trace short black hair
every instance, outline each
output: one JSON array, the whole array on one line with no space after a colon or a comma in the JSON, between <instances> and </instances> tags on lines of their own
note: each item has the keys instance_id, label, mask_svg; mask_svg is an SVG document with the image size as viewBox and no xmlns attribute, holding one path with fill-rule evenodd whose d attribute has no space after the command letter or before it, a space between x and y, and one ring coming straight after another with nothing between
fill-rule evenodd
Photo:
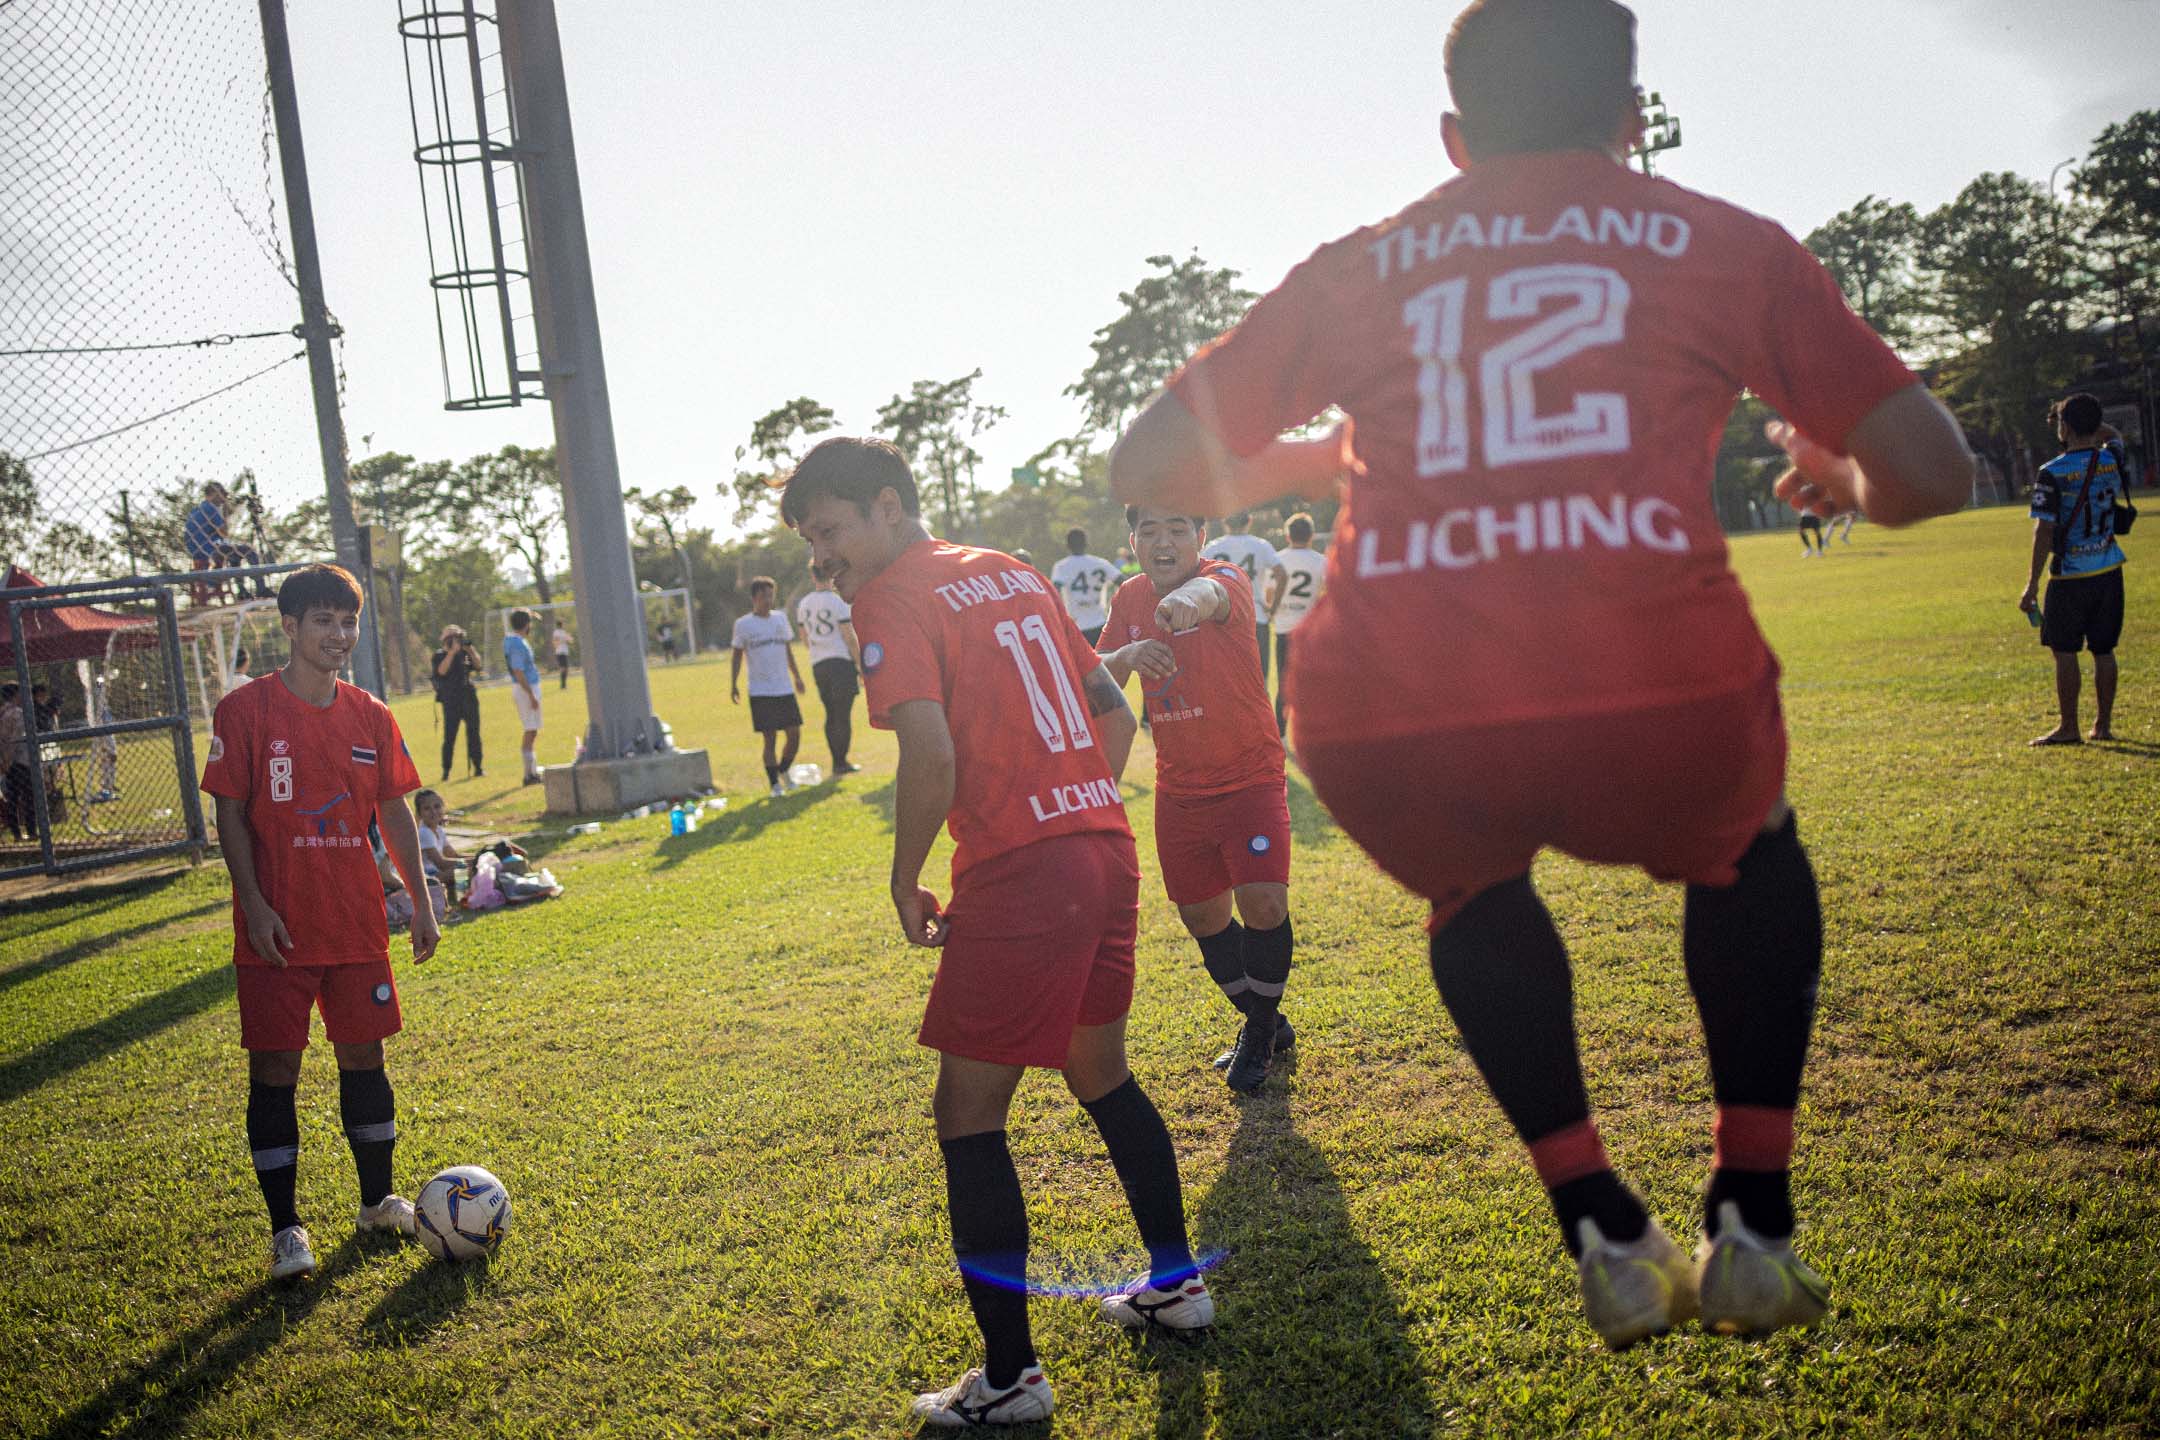
<instances>
[{"instance_id":1,"label":"short black hair","mask_svg":"<svg viewBox=\"0 0 2160 1440\"><path fill-rule=\"evenodd\" d=\"M1142 506L1137 505L1127 505L1125 513L1128 532L1136 531ZM1205 517L1189 514L1184 517L1190 521L1196 530L1203 530L1206 525Z\"/></svg>"},{"instance_id":2,"label":"short black hair","mask_svg":"<svg viewBox=\"0 0 2160 1440\"><path fill-rule=\"evenodd\" d=\"M2103 409L2098 399L2090 393L2078 392L2063 398L2056 407L2060 419L2070 433L2076 435L2088 435L2097 431L2103 422Z\"/></svg>"},{"instance_id":3,"label":"short black hair","mask_svg":"<svg viewBox=\"0 0 2160 1440\"><path fill-rule=\"evenodd\" d=\"M244 646L236 648L233 659L234 668L244 668L249 662L251 657L248 649Z\"/></svg>"},{"instance_id":4,"label":"short black hair","mask_svg":"<svg viewBox=\"0 0 2160 1440\"><path fill-rule=\"evenodd\" d=\"M279 587L277 603L280 614L300 620L312 609L322 608L340 612L360 613L364 600L362 589L350 572L334 564L319 563L304 567L289 574Z\"/></svg>"},{"instance_id":5,"label":"short black hair","mask_svg":"<svg viewBox=\"0 0 2160 1440\"><path fill-rule=\"evenodd\" d=\"M1309 514L1301 512L1290 516L1285 527L1288 538L1295 544L1303 545L1311 540L1315 529L1314 522Z\"/></svg>"},{"instance_id":6,"label":"short black hair","mask_svg":"<svg viewBox=\"0 0 2160 1440\"><path fill-rule=\"evenodd\" d=\"M523 608L511 610L508 618L508 622L513 632L522 632L530 627L532 619L531 613Z\"/></svg>"},{"instance_id":7,"label":"short black hair","mask_svg":"<svg viewBox=\"0 0 2160 1440\"><path fill-rule=\"evenodd\" d=\"M1066 532L1065 539L1069 553L1077 555L1085 552L1088 544L1088 534L1083 528L1075 527Z\"/></svg>"},{"instance_id":8,"label":"short black hair","mask_svg":"<svg viewBox=\"0 0 2160 1440\"><path fill-rule=\"evenodd\" d=\"M777 583L773 577L760 575L752 578L748 588L750 595L754 598L760 590L777 592Z\"/></svg>"},{"instance_id":9,"label":"short black hair","mask_svg":"<svg viewBox=\"0 0 2160 1440\"><path fill-rule=\"evenodd\" d=\"M1465 139L1476 156L1603 147L1611 141L1616 120L1635 95L1635 15L1616 0L1476 0L1456 18L1444 46L1444 70Z\"/></svg>"},{"instance_id":10,"label":"short black hair","mask_svg":"<svg viewBox=\"0 0 2160 1440\"><path fill-rule=\"evenodd\" d=\"M888 486L895 491L907 516L920 514L916 483L905 457L890 443L872 438L834 437L814 446L786 479L781 502L781 519L791 527L799 527L814 501L829 496L849 502L865 517L879 494Z\"/></svg>"}]
</instances>

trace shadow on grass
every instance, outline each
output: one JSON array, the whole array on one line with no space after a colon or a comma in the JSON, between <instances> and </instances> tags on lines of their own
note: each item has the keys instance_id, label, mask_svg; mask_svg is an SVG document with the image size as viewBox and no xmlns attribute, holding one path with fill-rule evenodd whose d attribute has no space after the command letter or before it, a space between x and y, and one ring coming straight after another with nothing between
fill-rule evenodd
<instances>
[{"instance_id":1,"label":"shadow on grass","mask_svg":"<svg viewBox=\"0 0 2160 1440\"><path fill-rule=\"evenodd\" d=\"M215 912L229 910L231 902L227 897L208 901L189 910L143 922L122 930L98 933L61 948L49 954L0 971L0 993L88 957L174 924Z\"/></svg>"},{"instance_id":2,"label":"shadow on grass","mask_svg":"<svg viewBox=\"0 0 2160 1440\"><path fill-rule=\"evenodd\" d=\"M53 913L48 921L10 933L13 941L139 900L189 876L192 870L184 868L149 876L89 885L70 886L26 899L0 903L0 915L13 916Z\"/></svg>"},{"instance_id":3,"label":"shadow on grass","mask_svg":"<svg viewBox=\"0 0 2160 1440\"><path fill-rule=\"evenodd\" d=\"M455 1318L472 1299L486 1291L488 1259L484 1257L458 1264L431 1262L416 1270L372 1309L360 1326L360 1341L365 1346L397 1349L425 1339L436 1329Z\"/></svg>"},{"instance_id":4,"label":"shadow on grass","mask_svg":"<svg viewBox=\"0 0 2160 1440\"><path fill-rule=\"evenodd\" d=\"M227 960L115 1014L53 1038L0 1067L0 1105L18 1098L51 1081L153 1035L201 1011L231 999L235 992L234 966Z\"/></svg>"},{"instance_id":5,"label":"shadow on grass","mask_svg":"<svg viewBox=\"0 0 2160 1440\"><path fill-rule=\"evenodd\" d=\"M2160 758L2160 744L2116 738L2107 740L2088 742L2098 748L2113 753L2122 754L2148 760Z\"/></svg>"},{"instance_id":6,"label":"shadow on grass","mask_svg":"<svg viewBox=\"0 0 2160 1440\"><path fill-rule=\"evenodd\" d=\"M687 835L662 837L656 851L661 869L672 868L719 845L753 839L770 825L791 820L841 792L829 783L799 790L785 797L756 797L736 808L731 800L730 808L711 820L702 821L697 831ZM658 822L663 828L667 823L665 811L658 814Z\"/></svg>"},{"instance_id":7,"label":"shadow on grass","mask_svg":"<svg viewBox=\"0 0 2160 1440\"><path fill-rule=\"evenodd\" d=\"M369 1246L351 1236L322 1263L314 1279L290 1285L261 1281L233 1300L221 1312L174 1339L144 1364L110 1382L101 1393L60 1418L44 1434L43 1440L77 1436L148 1437L182 1433L199 1407L221 1394L241 1369L281 1343L331 1294L337 1280L366 1258Z\"/></svg>"},{"instance_id":8,"label":"shadow on grass","mask_svg":"<svg viewBox=\"0 0 2160 1440\"><path fill-rule=\"evenodd\" d=\"M1238 1102L1238 1123L1222 1173L1198 1205L1193 1224L1196 1251L1229 1253L1210 1279L1217 1296L1218 1320L1214 1335L1196 1344L1161 1339L1141 1344L1160 1377L1157 1434L1164 1437L1200 1434L1392 1437L1430 1433L1437 1426L1432 1400L1397 1297L1355 1226L1339 1184L1321 1154L1293 1128L1289 1095L1279 1079L1254 1099ZM1217 1413L1210 1415L1209 1371L1219 1375Z\"/></svg>"}]
</instances>

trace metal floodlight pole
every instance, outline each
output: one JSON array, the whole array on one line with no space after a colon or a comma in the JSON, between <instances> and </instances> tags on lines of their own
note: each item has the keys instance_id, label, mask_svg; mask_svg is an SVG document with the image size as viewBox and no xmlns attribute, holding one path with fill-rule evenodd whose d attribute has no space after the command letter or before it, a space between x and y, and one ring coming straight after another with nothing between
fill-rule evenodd
<instances>
[{"instance_id":1,"label":"metal floodlight pole","mask_svg":"<svg viewBox=\"0 0 2160 1440\"><path fill-rule=\"evenodd\" d=\"M667 742L652 708L644 662L642 611L631 558L555 10L552 0L503 0L498 17L516 132L512 141L524 175L536 327L557 442L556 464L563 489L589 721L584 754L597 760L660 751Z\"/></svg>"},{"instance_id":2,"label":"metal floodlight pole","mask_svg":"<svg viewBox=\"0 0 2160 1440\"><path fill-rule=\"evenodd\" d=\"M372 590L372 576L359 537L350 499L345 444L331 341L335 334L325 302L285 16L285 0L258 0L287 209L287 214L324 472L329 521L339 562L359 579L364 593ZM378 629L372 607L364 614L351 666L357 683L382 698L386 695Z\"/></svg>"}]
</instances>

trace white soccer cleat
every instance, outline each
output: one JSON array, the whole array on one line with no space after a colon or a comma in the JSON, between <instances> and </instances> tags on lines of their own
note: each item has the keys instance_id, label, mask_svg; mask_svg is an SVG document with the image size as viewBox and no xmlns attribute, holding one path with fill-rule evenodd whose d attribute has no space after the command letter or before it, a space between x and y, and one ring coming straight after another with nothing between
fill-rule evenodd
<instances>
[{"instance_id":1,"label":"white soccer cleat","mask_svg":"<svg viewBox=\"0 0 2160 1440\"><path fill-rule=\"evenodd\" d=\"M272 1281L284 1281L313 1275L317 1268L308 1233L303 1226L293 1225L278 1231L273 1235L270 1277Z\"/></svg>"},{"instance_id":2,"label":"white soccer cleat","mask_svg":"<svg viewBox=\"0 0 2160 1440\"><path fill-rule=\"evenodd\" d=\"M1613 1350L1623 1349L1642 1338L1664 1332L1696 1314L1697 1298L1693 1265L1653 1218L1648 1221L1644 1234L1635 1241L1622 1244L1606 1240L1593 1218L1584 1217L1577 1224L1581 1251L1577 1271L1588 1321Z\"/></svg>"},{"instance_id":3,"label":"white soccer cleat","mask_svg":"<svg viewBox=\"0 0 2160 1440\"><path fill-rule=\"evenodd\" d=\"M1185 1333L1197 1332L1212 1327L1215 1317L1214 1302L1203 1280L1195 1274L1170 1290L1149 1286L1105 1298L1100 1305L1103 1318L1126 1329L1140 1330L1157 1329Z\"/></svg>"},{"instance_id":4,"label":"white soccer cleat","mask_svg":"<svg viewBox=\"0 0 2160 1440\"><path fill-rule=\"evenodd\" d=\"M957 1383L943 1391L919 1394L911 1405L911 1414L929 1424L941 1428L1026 1424L1049 1418L1054 1404L1052 1388L1039 1365L1027 1366L1013 1385L1001 1390L990 1387L981 1368L970 1369Z\"/></svg>"},{"instance_id":5,"label":"white soccer cleat","mask_svg":"<svg viewBox=\"0 0 2160 1440\"><path fill-rule=\"evenodd\" d=\"M1727 1199L1717 1206L1718 1235L1698 1246L1699 1286L1703 1326L1723 1335L1761 1335L1789 1326L1807 1326L1819 1321L1828 1310L1828 1283L1794 1254L1789 1238L1773 1242L1755 1233L1742 1221L1737 1204Z\"/></svg>"},{"instance_id":6,"label":"white soccer cleat","mask_svg":"<svg viewBox=\"0 0 2160 1440\"><path fill-rule=\"evenodd\" d=\"M774 781L771 786L770 793L770 797L776 799L784 797L787 793L780 781Z\"/></svg>"},{"instance_id":7,"label":"white soccer cleat","mask_svg":"<svg viewBox=\"0 0 2160 1440\"><path fill-rule=\"evenodd\" d=\"M384 1197L373 1205L363 1205L359 1210L355 1228L361 1233L393 1233L403 1238L412 1239L416 1233L415 1209L411 1202L393 1193Z\"/></svg>"}]
</instances>

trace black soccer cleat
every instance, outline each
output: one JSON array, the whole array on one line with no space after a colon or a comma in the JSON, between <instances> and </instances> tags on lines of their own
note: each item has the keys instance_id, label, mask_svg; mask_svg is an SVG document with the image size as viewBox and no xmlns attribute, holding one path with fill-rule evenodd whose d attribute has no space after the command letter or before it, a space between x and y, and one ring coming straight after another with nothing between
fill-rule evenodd
<instances>
[{"instance_id":1,"label":"black soccer cleat","mask_svg":"<svg viewBox=\"0 0 2160 1440\"><path fill-rule=\"evenodd\" d=\"M1278 1010L1276 1017L1274 1051L1278 1055L1294 1047L1296 1038L1294 1030L1285 1016ZM1216 1070L1226 1070L1230 1065L1235 1054L1235 1046L1219 1053L1211 1063Z\"/></svg>"},{"instance_id":2,"label":"black soccer cleat","mask_svg":"<svg viewBox=\"0 0 2160 1440\"><path fill-rule=\"evenodd\" d=\"M1270 1072L1274 1053L1275 1033L1272 1024L1264 1031L1249 1019L1241 1029L1225 1074L1226 1083L1234 1092L1244 1095L1257 1094Z\"/></svg>"}]
</instances>

